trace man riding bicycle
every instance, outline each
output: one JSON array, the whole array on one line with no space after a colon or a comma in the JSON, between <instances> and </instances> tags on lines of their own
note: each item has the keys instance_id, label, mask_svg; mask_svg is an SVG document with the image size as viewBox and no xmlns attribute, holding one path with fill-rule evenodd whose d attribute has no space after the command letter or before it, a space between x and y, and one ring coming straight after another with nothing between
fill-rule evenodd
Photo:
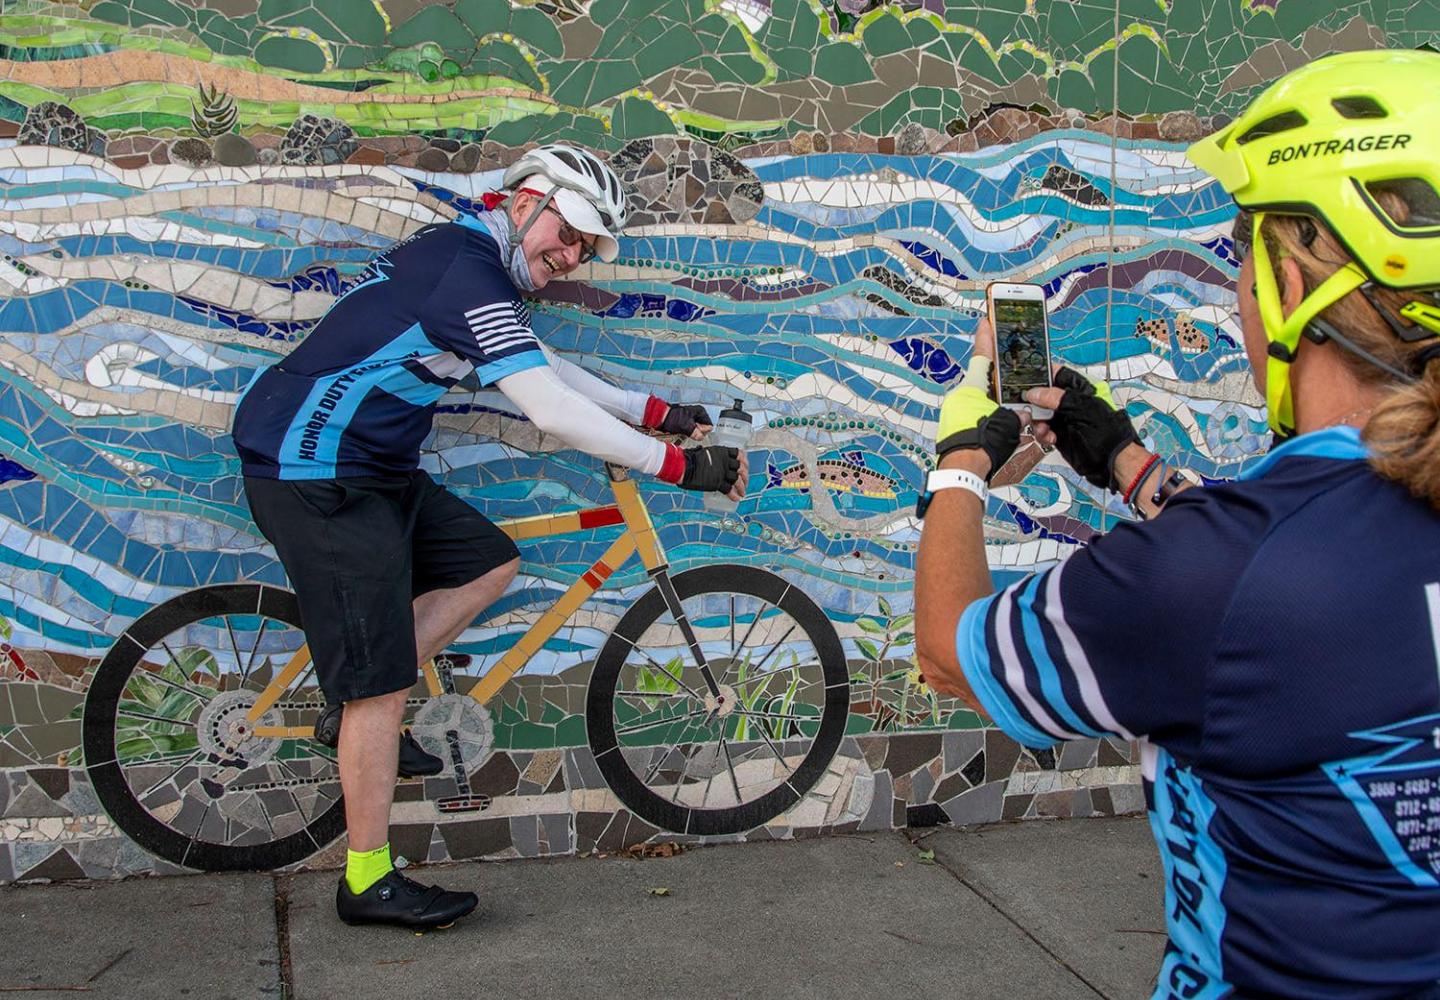
<instances>
[{"instance_id":1,"label":"man riding bicycle","mask_svg":"<svg viewBox=\"0 0 1440 1000\"><path fill-rule=\"evenodd\" d=\"M981 527L987 478L1015 449L1022 421L987 398L985 357L943 403L930 502L917 562L916 641L926 680L974 705L1026 746L1104 735L1139 740L1147 804L1165 872L1168 940L1155 998L1346 998L1350 1000L1434 1000L1440 996L1440 136L1433 125L1440 87L1440 54L1380 50L1326 57L1281 78L1230 126L1191 147L1190 159L1218 179L1242 209L1235 228L1240 330L1278 445L1229 484L1191 490L1145 448L1107 387L1065 367L1028 401L1055 411L1037 430L1088 483L1117 491L1146 523L1122 525L1059 564L992 594Z\"/></svg>"},{"instance_id":2,"label":"man riding bicycle","mask_svg":"<svg viewBox=\"0 0 1440 1000\"><path fill-rule=\"evenodd\" d=\"M421 229L380 256L287 357L257 374L236 407L233 435L254 520L274 546L296 593L318 682L329 704L343 707L338 736L338 760L349 839L346 870L337 890L337 913L348 923L388 923L417 928L446 926L476 907L476 894L422 886L394 870L388 843L388 820L396 775L437 774L441 763L400 730L406 698L422 664L445 649L515 578L520 556L514 543L484 516L419 471L419 452L441 395L469 374L500 390L538 429L581 451L688 489L744 496L748 471L745 455L726 447L679 448L627 425L702 439L712 427L703 406L675 404L606 383L548 352L537 339L521 297L593 259L614 260L627 215L624 191L612 170L587 151L556 145L527 152L503 174L503 195L487 196L485 212Z\"/></svg>"}]
</instances>

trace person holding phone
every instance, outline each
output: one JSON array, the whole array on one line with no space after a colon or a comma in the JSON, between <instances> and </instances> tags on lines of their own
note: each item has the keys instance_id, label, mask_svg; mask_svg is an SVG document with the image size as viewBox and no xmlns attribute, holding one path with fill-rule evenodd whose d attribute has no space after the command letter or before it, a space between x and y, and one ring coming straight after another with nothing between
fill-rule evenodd
<instances>
[{"instance_id":1,"label":"person holding phone","mask_svg":"<svg viewBox=\"0 0 1440 1000\"><path fill-rule=\"evenodd\" d=\"M1237 202L1238 305L1244 345L1276 439L1271 452L1232 483L1182 492L1161 475L1107 388L1066 367L1026 398L1055 412L1036 432L1093 484L1138 495L1147 520L1123 524L1055 566L993 594L982 539L986 478L1017 444L1023 419L988 396L984 330L964 381L943 400L937 441L939 477L928 492L916 574L917 653L926 681L958 697L1028 747L1102 735L1139 740L1147 806L1165 870L1168 941L1154 997L1440 998L1440 136L1432 124L1440 84L1440 54L1380 50L1327 57L1294 71L1267 89L1234 123L1190 148L1192 162L1214 175Z\"/></svg>"}]
</instances>

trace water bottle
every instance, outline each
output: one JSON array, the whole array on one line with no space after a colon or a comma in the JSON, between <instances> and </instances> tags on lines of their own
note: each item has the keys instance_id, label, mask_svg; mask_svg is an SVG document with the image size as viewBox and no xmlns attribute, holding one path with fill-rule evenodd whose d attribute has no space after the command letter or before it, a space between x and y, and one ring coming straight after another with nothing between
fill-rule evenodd
<instances>
[{"instance_id":1,"label":"water bottle","mask_svg":"<svg viewBox=\"0 0 1440 1000\"><path fill-rule=\"evenodd\" d=\"M737 448L743 455L752 432L753 417L743 409L743 400L736 398L733 407L721 411L715 427L705 441L704 445L716 445ZM736 509L736 502L717 492L709 492L704 495L703 503L707 509L720 512L730 512Z\"/></svg>"}]
</instances>

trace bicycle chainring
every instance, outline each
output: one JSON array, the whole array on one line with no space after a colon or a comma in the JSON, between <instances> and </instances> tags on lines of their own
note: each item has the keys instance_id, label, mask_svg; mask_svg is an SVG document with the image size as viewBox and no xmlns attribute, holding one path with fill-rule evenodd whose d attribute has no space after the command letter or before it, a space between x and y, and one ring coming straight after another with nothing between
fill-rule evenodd
<instances>
[{"instance_id":1,"label":"bicycle chainring","mask_svg":"<svg viewBox=\"0 0 1440 1000\"><path fill-rule=\"evenodd\" d=\"M444 761L448 769L453 763L451 746L454 739L467 772L488 758L494 744L494 730L491 716L487 708L468 696L459 694L445 694L430 698L417 712L411 725L411 732L422 748Z\"/></svg>"},{"instance_id":2,"label":"bicycle chainring","mask_svg":"<svg viewBox=\"0 0 1440 1000\"><path fill-rule=\"evenodd\" d=\"M272 707L254 724L246 717L256 698L256 692L241 689L216 694L206 705L199 715L196 725L198 746L213 757L242 766L254 766L269 761L279 748L281 740L273 737L256 737L253 732L255 725L277 726L281 724L281 712Z\"/></svg>"}]
</instances>

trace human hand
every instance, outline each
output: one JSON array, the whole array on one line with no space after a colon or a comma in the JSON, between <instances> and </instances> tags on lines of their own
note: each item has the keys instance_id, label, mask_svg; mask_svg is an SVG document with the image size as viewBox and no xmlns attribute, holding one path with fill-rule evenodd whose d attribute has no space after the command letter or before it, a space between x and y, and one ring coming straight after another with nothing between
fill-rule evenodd
<instances>
[{"instance_id":1,"label":"human hand","mask_svg":"<svg viewBox=\"0 0 1440 1000\"><path fill-rule=\"evenodd\" d=\"M1103 381L1091 379L1068 367L1058 367L1053 376L1054 386L1028 390L1025 394L1026 401L1054 412L1048 421L1033 421L1035 437L1044 445L1057 447L1065 461L1086 480L1103 489L1115 489L1114 470L1115 459L1127 446L1139 443L1139 438L1127 413L1115 403L1109 385Z\"/></svg>"},{"instance_id":2,"label":"human hand","mask_svg":"<svg viewBox=\"0 0 1440 1000\"><path fill-rule=\"evenodd\" d=\"M705 492L718 492L737 502L745 496L749 473L748 460L744 452L737 449L723 446L709 446L684 450L685 469L677 485L684 489Z\"/></svg>"},{"instance_id":3,"label":"human hand","mask_svg":"<svg viewBox=\"0 0 1440 1000\"><path fill-rule=\"evenodd\" d=\"M680 435L696 440L703 440L713 428L713 421L704 406L696 404L671 404L660 424L659 429L664 433Z\"/></svg>"},{"instance_id":4,"label":"human hand","mask_svg":"<svg viewBox=\"0 0 1440 1000\"><path fill-rule=\"evenodd\" d=\"M989 320L982 319L977 326L974 345L966 373L957 387L948 393L942 403L936 446L937 457L943 460L948 453L963 449L973 449L983 452L989 466L981 472L987 479L1010 458L1020 441L1021 421L1017 413L999 406L989 394L990 372L994 351L994 336Z\"/></svg>"}]
</instances>

